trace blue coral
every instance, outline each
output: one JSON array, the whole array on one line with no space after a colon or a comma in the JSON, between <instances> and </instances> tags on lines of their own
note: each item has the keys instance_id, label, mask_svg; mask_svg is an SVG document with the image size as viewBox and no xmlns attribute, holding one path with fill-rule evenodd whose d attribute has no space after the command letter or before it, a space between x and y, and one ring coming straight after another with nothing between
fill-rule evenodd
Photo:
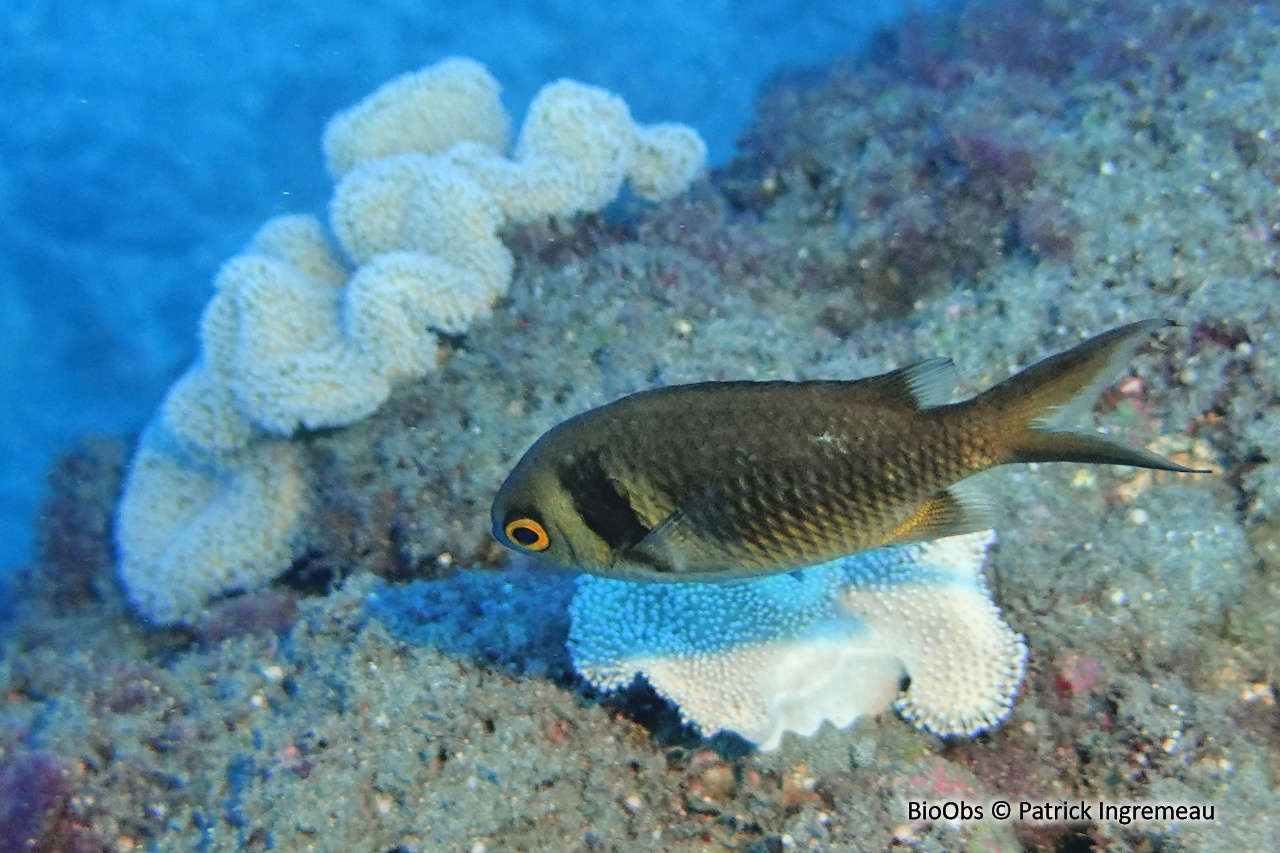
<instances>
[{"instance_id":1,"label":"blue coral","mask_svg":"<svg viewBox=\"0 0 1280 853\"><path fill-rule=\"evenodd\" d=\"M980 573L993 536L990 531L863 553L794 573L738 584L641 584L583 576L571 608L570 650L575 667L590 683L607 690L623 688L640 674L707 735L729 728L766 749L775 748L786 730L809 736L826 721L842 727L862 715L893 707L917 726L942 735L973 734L1004 720L1023 677L1025 642L1003 622ZM901 676L911 676L911 687L898 696Z\"/></svg>"},{"instance_id":2,"label":"blue coral","mask_svg":"<svg viewBox=\"0 0 1280 853\"><path fill-rule=\"evenodd\" d=\"M604 662L647 656L704 655L753 646L787 637L809 637L824 629L843 632L849 617L838 602L841 589L872 588L907 582L935 583L947 580L941 573L917 560L918 546L878 549L794 572L736 584L643 584L586 576L578 580L579 593L569 609L573 624L569 642L574 659L599 668Z\"/></svg>"}]
</instances>

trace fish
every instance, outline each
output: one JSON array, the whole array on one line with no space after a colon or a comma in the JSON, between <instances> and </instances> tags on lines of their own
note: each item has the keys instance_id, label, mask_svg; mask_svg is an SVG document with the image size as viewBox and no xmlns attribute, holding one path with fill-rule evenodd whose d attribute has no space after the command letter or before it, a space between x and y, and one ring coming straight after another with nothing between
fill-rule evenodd
<instances>
[{"instance_id":1,"label":"fish","mask_svg":"<svg viewBox=\"0 0 1280 853\"><path fill-rule=\"evenodd\" d=\"M968 478L993 467L1015 463L1069 462L1128 466L1189 474L1211 472L1188 468L1107 435L1058 427L1059 422L1078 415L1124 372L1138 346L1171 320L1150 319L1114 328L1033 365L965 401L949 402L959 376L951 359L935 358L877 376L854 380L700 382L639 392L577 415L546 431L521 457L497 492L490 511L494 538L509 549L601 577L646 582L729 582L789 572L872 549L991 529L995 510Z\"/></svg>"}]
</instances>

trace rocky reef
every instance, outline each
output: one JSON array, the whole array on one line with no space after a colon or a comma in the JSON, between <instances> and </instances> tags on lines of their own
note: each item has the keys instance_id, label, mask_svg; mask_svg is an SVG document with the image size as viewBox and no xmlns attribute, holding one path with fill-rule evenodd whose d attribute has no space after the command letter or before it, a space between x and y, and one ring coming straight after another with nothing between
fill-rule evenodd
<instances>
[{"instance_id":1,"label":"rocky reef","mask_svg":"<svg viewBox=\"0 0 1280 853\"><path fill-rule=\"evenodd\" d=\"M0 850L437 850L1276 850L1278 727L1274 664L1280 652L1279 342L1273 296L1280 267L1280 20L1270 4L988 4L885 31L870 55L778 81L764 93L736 158L677 198L652 206L625 199L599 213L505 223L498 233L514 261L509 288L466 330L441 336L436 369L395 386L379 409L353 425L290 434L298 469L314 496L288 569L274 584L215 602L178 628L151 628L134 617L118 585L110 529L126 456L119 443L93 441L52 474L38 560L23 577L0 657ZM1192 477L1044 464L985 475L1000 518L988 582L1010 628L1027 639L1027 677L1006 721L976 738L937 738L888 713L782 742L768 754L727 733L706 741L645 684L603 696L575 674L565 650L572 579L511 565L489 536L488 503L513 460L544 430L577 412L640 388L688 380L856 377L940 354L954 358L968 393L1113 324L1162 315L1182 325L1150 342L1089 415L1095 425L1215 475ZM1213 825L909 820L907 801L996 800L1214 803Z\"/></svg>"}]
</instances>

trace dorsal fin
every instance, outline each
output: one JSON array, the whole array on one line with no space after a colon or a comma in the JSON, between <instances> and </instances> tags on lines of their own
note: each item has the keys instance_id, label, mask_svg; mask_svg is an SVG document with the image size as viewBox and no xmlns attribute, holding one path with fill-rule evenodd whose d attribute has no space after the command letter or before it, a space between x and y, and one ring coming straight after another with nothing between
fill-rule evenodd
<instances>
[{"instance_id":1,"label":"dorsal fin","mask_svg":"<svg viewBox=\"0 0 1280 853\"><path fill-rule=\"evenodd\" d=\"M958 374L954 364L950 358L932 358L884 374L853 382L860 394L872 394L889 404L911 410L927 409L948 403L958 381Z\"/></svg>"}]
</instances>

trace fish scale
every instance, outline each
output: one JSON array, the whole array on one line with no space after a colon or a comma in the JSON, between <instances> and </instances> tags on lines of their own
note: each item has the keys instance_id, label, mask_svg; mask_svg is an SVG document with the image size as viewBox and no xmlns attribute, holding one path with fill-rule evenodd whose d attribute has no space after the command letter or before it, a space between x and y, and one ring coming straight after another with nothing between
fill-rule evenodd
<instances>
[{"instance_id":1,"label":"fish scale","mask_svg":"<svg viewBox=\"0 0 1280 853\"><path fill-rule=\"evenodd\" d=\"M644 391L571 418L544 434L521 458L495 497L492 513L495 537L506 546L602 576L647 581L726 581L790 571L877 547L987 529L992 523L991 509L965 478L1005 463L1063 461L1126 465L1190 473L1190 469L1099 434L1054 428L1056 419L1080 410L1123 371L1138 344L1169 321L1149 320L1114 329L1037 364L967 401L946 402L956 382L952 363L940 358L860 381L713 382Z\"/></svg>"}]
</instances>

